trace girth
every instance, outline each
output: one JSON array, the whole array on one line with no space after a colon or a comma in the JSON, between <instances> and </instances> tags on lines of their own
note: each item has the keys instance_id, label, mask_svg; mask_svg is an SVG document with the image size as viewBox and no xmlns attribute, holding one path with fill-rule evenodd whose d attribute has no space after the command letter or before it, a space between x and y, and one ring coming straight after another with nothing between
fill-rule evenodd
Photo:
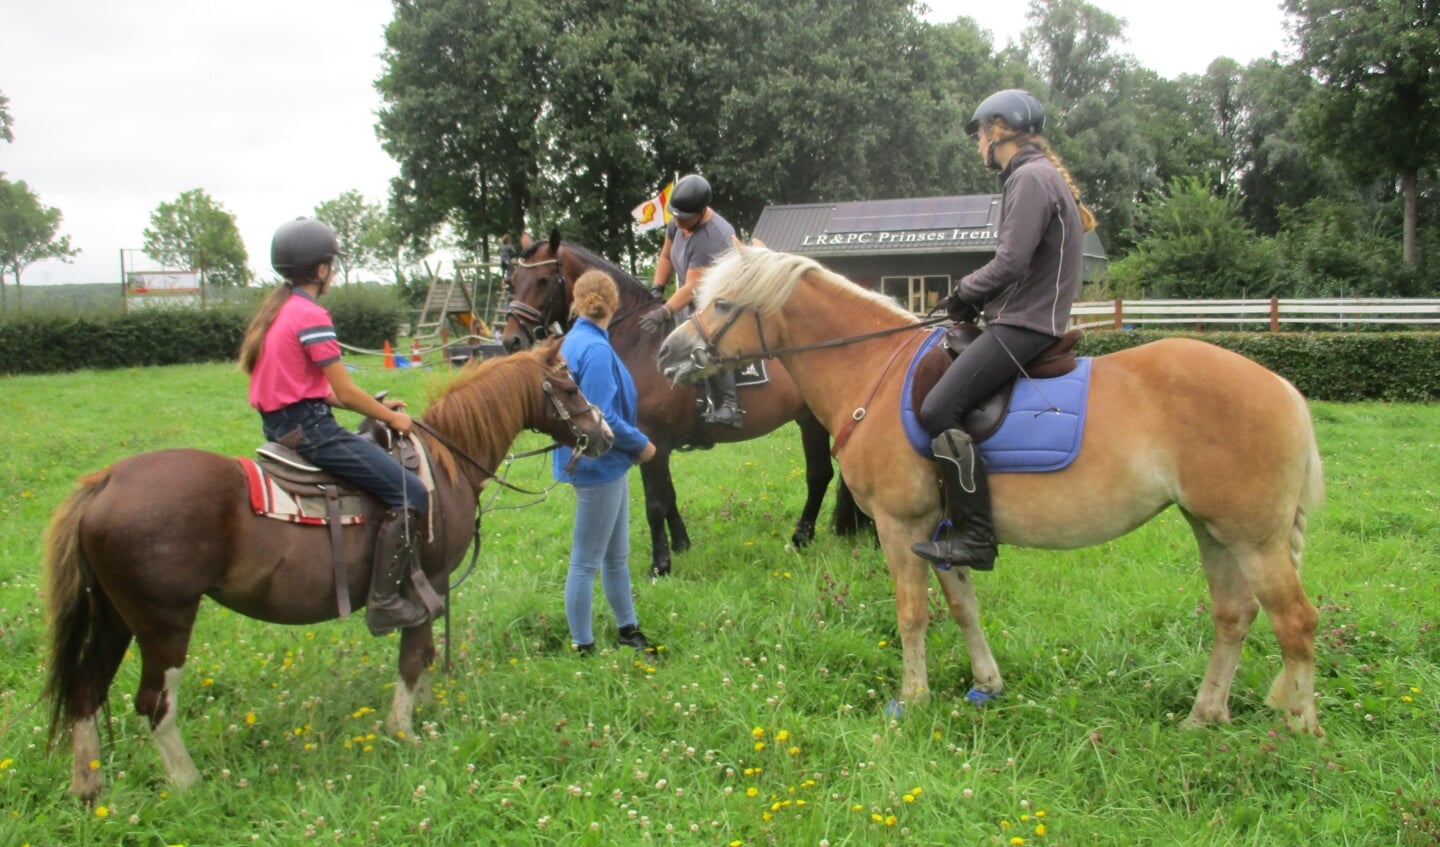
<instances>
[{"instance_id":1,"label":"girth","mask_svg":"<svg viewBox=\"0 0 1440 847\"><path fill-rule=\"evenodd\" d=\"M978 338L982 331L975 323L957 323L948 329L942 342L927 352L916 367L912 383L912 407L919 410L925 398L961 351ZM992 436L1004 421L1016 380L1012 378L993 394L964 415L961 426L978 443ZM1082 330L1070 330L1024 366L1024 375L1036 379L1056 377L1069 373L1077 367L1074 348L1082 336Z\"/></svg>"}]
</instances>

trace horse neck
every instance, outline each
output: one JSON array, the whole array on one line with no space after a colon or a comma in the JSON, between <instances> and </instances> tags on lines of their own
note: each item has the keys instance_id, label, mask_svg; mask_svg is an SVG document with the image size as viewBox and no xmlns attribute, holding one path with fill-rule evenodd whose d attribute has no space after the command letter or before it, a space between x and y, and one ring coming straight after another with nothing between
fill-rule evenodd
<instances>
[{"instance_id":1,"label":"horse neck","mask_svg":"<svg viewBox=\"0 0 1440 847\"><path fill-rule=\"evenodd\" d=\"M438 458L437 478L448 477L458 486L464 486L471 494L471 500L477 500L483 484L497 472L510 447L529 421L538 421L541 414L542 401L535 397L526 397L524 412L517 414L504 403L497 403L493 397L473 403L470 408L480 412L458 423L451 414L444 420L421 419L463 452L463 456L431 437L422 435L433 459Z\"/></svg>"},{"instance_id":2,"label":"horse neck","mask_svg":"<svg viewBox=\"0 0 1440 847\"><path fill-rule=\"evenodd\" d=\"M792 377L805 402L832 433L864 403L896 349L913 335L902 332L853 343L787 353L778 357ZM770 323L776 330L776 338L766 338L770 347L804 347L904 326L914 322L863 297L806 279L801 281Z\"/></svg>"}]
</instances>

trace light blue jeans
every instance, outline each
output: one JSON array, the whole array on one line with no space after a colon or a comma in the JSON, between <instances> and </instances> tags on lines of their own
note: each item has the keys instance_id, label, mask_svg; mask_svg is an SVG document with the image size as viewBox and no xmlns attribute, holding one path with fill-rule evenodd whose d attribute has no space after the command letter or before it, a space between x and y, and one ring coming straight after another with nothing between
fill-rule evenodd
<instances>
[{"instance_id":1,"label":"light blue jeans","mask_svg":"<svg viewBox=\"0 0 1440 847\"><path fill-rule=\"evenodd\" d=\"M575 485L576 506L571 555L565 590L565 609L573 643L580 646L594 643L592 615L595 576L600 573L602 587L619 627L634 626L638 623L632 595L628 562L629 550L628 516L629 512L628 474L610 482L592 485Z\"/></svg>"}]
</instances>

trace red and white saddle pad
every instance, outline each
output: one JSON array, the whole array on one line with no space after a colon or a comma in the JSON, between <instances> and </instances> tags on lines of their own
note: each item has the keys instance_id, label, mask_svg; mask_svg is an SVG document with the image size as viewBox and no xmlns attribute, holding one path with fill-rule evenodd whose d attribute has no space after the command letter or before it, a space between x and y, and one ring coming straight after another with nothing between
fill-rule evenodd
<instances>
[{"instance_id":1,"label":"red and white saddle pad","mask_svg":"<svg viewBox=\"0 0 1440 847\"><path fill-rule=\"evenodd\" d=\"M314 486L312 494L286 488L259 464L248 457L238 457L237 460L245 474L251 507L255 514L287 522L311 525L325 525L330 522L325 494L319 486ZM364 503L362 496L346 492L340 495L340 524L347 525L364 523L363 511Z\"/></svg>"}]
</instances>

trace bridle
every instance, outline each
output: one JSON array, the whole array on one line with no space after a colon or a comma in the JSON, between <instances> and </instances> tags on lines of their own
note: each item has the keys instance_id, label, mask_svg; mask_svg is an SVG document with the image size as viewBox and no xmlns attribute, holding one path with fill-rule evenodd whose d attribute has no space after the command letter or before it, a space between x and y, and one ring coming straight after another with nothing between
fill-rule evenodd
<instances>
[{"instance_id":1,"label":"bridle","mask_svg":"<svg viewBox=\"0 0 1440 847\"><path fill-rule=\"evenodd\" d=\"M533 269L553 265L557 266L557 272L553 282L559 283L550 289L540 310L513 298L506 304L506 312L514 317L530 336L533 342L543 341L548 335L548 324L555 322L564 322L564 316L558 314L564 285L563 273L559 273L559 253L555 257L533 262L516 259L515 264L518 268Z\"/></svg>"},{"instance_id":2,"label":"bridle","mask_svg":"<svg viewBox=\"0 0 1440 847\"><path fill-rule=\"evenodd\" d=\"M554 265L558 270L551 282L556 283L547 292L545 301L539 309L513 298L506 304L506 313L513 316L535 343L548 337L550 324L557 323L567 327L567 315L561 301L566 285L561 258L562 246L551 258L528 262L518 258L513 262L517 268L529 270ZM637 307L617 312L610 321L611 328L633 316L647 311L660 301L652 300ZM617 288L624 284L622 280L616 279Z\"/></svg>"},{"instance_id":3,"label":"bridle","mask_svg":"<svg viewBox=\"0 0 1440 847\"><path fill-rule=\"evenodd\" d=\"M575 418L593 414L604 417L599 408L588 401L585 409L578 413L573 413L563 405L551 381L551 374L547 374L542 382L542 390L551 405L554 420L565 423L576 442L567 471L571 470L589 445L589 437L580 430ZM461 447L422 419L414 419L413 424L449 450L479 470L487 478L493 479L499 484L514 491L528 495L542 495L546 492L526 489L509 482L495 471L464 451ZM553 373L562 372L569 377L568 365L560 365ZM556 442L537 452L548 452L559 447Z\"/></svg>"},{"instance_id":4,"label":"bridle","mask_svg":"<svg viewBox=\"0 0 1440 847\"><path fill-rule=\"evenodd\" d=\"M950 322L948 315L928 317L917 322L868 333L807 344L775 348L770 348L766 341L758 308L753 305L736 309L713 333L708 331L698 309L689 319L705 346L693 349L690 354L691 363L703 370L713 366L720 369L736 369L752 362L773 359L792 353L843 346ZM719 342L746 312L754 317L760 352L752 354L740 353L729 356L722 355L718 348Z\"/></svg>"}]
</instances>

